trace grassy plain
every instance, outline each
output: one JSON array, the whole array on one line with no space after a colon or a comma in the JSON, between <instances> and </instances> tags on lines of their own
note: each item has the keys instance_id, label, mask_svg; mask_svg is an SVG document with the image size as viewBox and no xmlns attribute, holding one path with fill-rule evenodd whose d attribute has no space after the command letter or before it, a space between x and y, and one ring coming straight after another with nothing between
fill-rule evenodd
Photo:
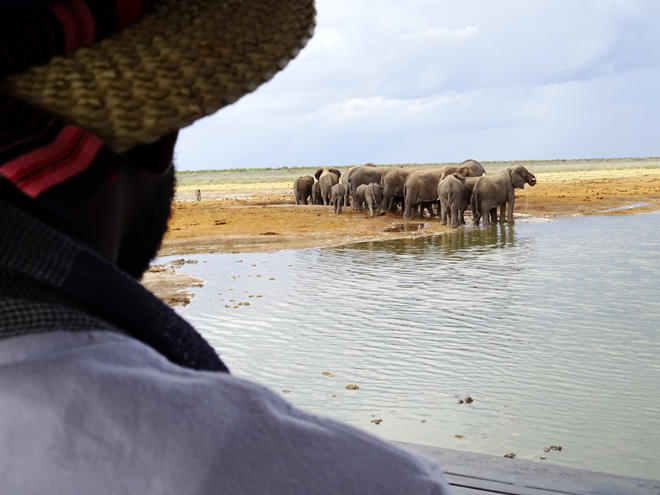
<instances>
[{"instance_id":1,"label":"grassy plain","mask_svg":"<svg viewBox=\"0 0 660 495\"><path fill-rule=\"evenodd\" d=\"M290 167L274 169L270 168L262 169L257 168L243 169L191 171L177 172L177 191L183 193L193 192L196 188L208 191L227 191L231 190L242 191L253 189L280 189L285 186L290 188L296 178L306 175L312 175L319 167ZM535 174L554 174L570 172L577 172L660 168L660 157L645 158L576 159L572 160L508 161L480 161L488 174L506 167L517 165L523 165ZM380 166L412 168L433 168L457 164L448 162L446 163L436 163L376 164ZM343 172L353 165L342 165L334 167Z\"/></svg>"}]
</instances>

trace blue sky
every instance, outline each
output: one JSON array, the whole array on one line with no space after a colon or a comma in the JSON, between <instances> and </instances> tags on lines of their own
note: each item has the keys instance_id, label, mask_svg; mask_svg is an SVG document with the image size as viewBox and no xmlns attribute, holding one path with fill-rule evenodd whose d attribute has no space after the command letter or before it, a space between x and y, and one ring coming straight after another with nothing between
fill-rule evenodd
<instances>
[{"instance_id":1,"label":"blue sky","mask_svg":"<svg viewBox=\"0 0 660 495\"><path fill-rule=\"evenodd\" d=\"M656 0L377 0L317 0L317 29L310 43L286 69L250 95L181 131L175 159L180 170L297 166L327 166L366 163L417 163L459 161L466 159L499 160L595 158L660 156L660 3Z\"/></svg>"}]
</instances>

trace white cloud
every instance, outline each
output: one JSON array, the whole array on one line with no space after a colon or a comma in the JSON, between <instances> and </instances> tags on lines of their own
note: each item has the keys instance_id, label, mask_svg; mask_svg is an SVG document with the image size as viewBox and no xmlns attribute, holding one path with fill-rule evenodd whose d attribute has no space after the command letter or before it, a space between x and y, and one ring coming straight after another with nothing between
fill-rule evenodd
<instances>
[{"instance_id":1,"label":"white cloud","mask_svg":"<svg viewBox=\"0 0 660 495\"><path fill-rule=\"evenodd\" d=\"M660 101L656 88L660 86L660 33L660 4L641 0L538 0L534 2L475 0L456 2L423 0L383 1L319 0L317 33L298 58L273 80L239 102L181 132L178 150L181 169L298 165L333 165L371 161L383 163L461 160L470 156L479 159L522 159L658 155L653 134L660 123Z\"/></svg>"},{"instance_id":2,"label":"white cloud","mask_svg":"<svg viewBox=\"0 0 660 495\"><path fill-rule=\"evenodd\" d=\"M434 39L445 41L456 42L465 41L476 37L479 33L478 27L473 26L468 26L461 29L447 29L431 28L424 30L426 31L401 35L399 39L406 40L417 40Z\"/></svg>"}]
</instances>

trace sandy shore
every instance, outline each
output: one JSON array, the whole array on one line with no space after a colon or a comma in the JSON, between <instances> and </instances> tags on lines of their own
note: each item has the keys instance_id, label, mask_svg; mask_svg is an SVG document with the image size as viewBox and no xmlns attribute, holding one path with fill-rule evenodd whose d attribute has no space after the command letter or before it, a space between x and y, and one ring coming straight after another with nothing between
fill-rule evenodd
<instances>
[{"instance_id":1,"label":"sandy shore","mask_svg":"<svg viewBox=\"0 0 660 495\"><path fill-rule=\"evenodd\" d=\"M409 221L402 220L402 215L389 213L375 218L368 218L365 212L355 213L351 207L344 209L341 215L334 214L330 206L295 205L292 190L292 182L270 182L255 184L223 184L211 186L200 186L202 201L193 201L193 193L184 191L177 194L169 227L159 255L163 256L218 252L232 253L269 251L333 246L356 242L426 236L451 231L449 227L440 225L437 218ZM537 185L516 192L515 214L525 214L540 217L553 217L569 215L616 215L637 214L660 209L660 168L626 168L536 173ZM161 267L146 275L144 281L146 286L174 305L184 287L178 286L168 297L162 289L171 285L164 277L176 273L173 267ZM406 231L401 225L422 223L423 229ZM183 305L189 294L182 296ZM190 281L181 284L190 288Z\"/></svg>"},{"instance_id":2,"label":"sandy shore","mask_svg":"<svg viewBox=\"0 0 660 495\"><path fill-rule=\"evenodd\" d=\"M202 201L194 202L192 193L179 194L173 210L173 216L161 250L161 255L181 255L206 252L253 252L333 246L359 241L388 239L429 235L451 230L434 218L403 222L401 214L387 214L373 219L346 207L340 215L334 214L330 206L295 206L291 183L265 183L267 184L229 185L213 190L202 190ZM660 208L660 169L619 169L537 174L538 185L517 191L515 213L546 217L599 214L616 215L646 212ZM420 222L427 224L424 228L414 232L384 232L393 225ZM610 209L646 202L644 207L605 212Z\"/></svg>"}]
</instances>

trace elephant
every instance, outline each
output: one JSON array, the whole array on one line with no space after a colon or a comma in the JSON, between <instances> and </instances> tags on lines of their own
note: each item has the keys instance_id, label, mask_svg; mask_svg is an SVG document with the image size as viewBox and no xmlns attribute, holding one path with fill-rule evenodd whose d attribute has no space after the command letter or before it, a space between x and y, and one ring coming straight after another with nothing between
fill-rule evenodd
<instances>
[{"instance_id":1,"label":"elephant","mask_svg":"<svg viewBox=\"0 0 660 495\"><path fill-rule=\"evenodd\" d=\"M418 215L422 216L424 208L428 208L431 216L434 216L432 205L438 203L438 194L437 190L442 174L446 172L449 167L444 167L435 169L424 169L412 171L408 176L404 184L404 211L403 220L411 220L413 216L412 210L421 207L421 210ZM473 177L474 175L469 167L459 167L456 171L465 177Z\"/></svg>"},{"instance_id":2,"label":"elephant","mask_svg":"<svg viewBox=\"0 0 660 495\"><path fill-rule=\"evenodd\" d=\"M440 210L441 224L446 225L449 223L452 228L458 228L460 224L465 224L463 214L469 202L469 195L466 201L466 182L467 178L457 173L453 173L448 175L444 173L439 183L437 189L438 198L440 203Z\"/></svg>"},{"instance_id":3,"label":"elephant","mask_svg":"<svg viewBox=\"0 0 660 495\"><path fill-rule=\"evenodd\" d=\"M321 195L321 191L319 182L318 181L313 184L312 191L311 200L313 205L319 205L323 204L323 201Z\"/></svg>"},{"instance_id":4,"label":"elephant","mask_svg":"<svg viewBox=\"0 0 660 495\"><path fill-rule=\"evenodd\" d=\"M472 171L475 177L480 177L486 174L485 170L481 164L475 160L471 159L468 159L459 164L459 167L465 166L469 167Z\"/></svg>"},{"instance_id":5,"label":"elephant","mask_svg":"<svg viewBox=\"0 0 660 495\"><path fill-rule=\"evenodd\" d=\"M497 207L501 206L500 223L514 223L513 212L515 201L515 189L523 189L526 183L533 187L536 183L536 177L521 165L503 169L496 174L480 177L474 186L471 202L473 213L473 223L478 226L481 217L483 216L485 226L490 225L491 219L496 222L497 212ZM505 217L505 207L508 202L508 211Z\"/></svg>"},{"instance_id":6,"label":"elephant","mask_svg":"<svg viewBox=\"0 0 660 495\"><path fill-rule=\"evenodd\" d=\"M344 206L351 206L351 200L350 189L348 185L348 179L350 175L355 168L356 167L351 167L343 173L339 181L344 185L345 194L344 199Z\"/></svg>"},{"instance_id":7,"label":"elephant","mask_svg":"<svg viewBox=\"0 0 660 495\"><path fill-rule=\"evenodd\" d=\"M465 177L463 192L463 198L462 207L459 213L459 223L464 226L466 223L464 218L464 214L468 207L472 208L471 207L471 199L473 191L474 186L479 178L479 177ZM442 175L440 180L443 181L446 176L450 175L445 172Z\"/></svg>"},{"instance_id":8,"label":"elephant","mask_svg":"<svg viewBox=\"0 0 660 495\"><path fill-rule=\"evenodd\" d=\"M344 203L345 193L345 187L342 183L338 183L333 185L331 189L331 195L330 204L333 205L335 213L340 214L342 207Z\"/></svg>"},{"instance_id":9,"label":"elephant","mask_svg":"<svg viewBox=\"0 0 660 495\"><path fill-rule=\"evenodd\" d=\"M293 190L295 199L296 206L302 202L304 205L308 205L308 199L312 194L312 190L315 180L313 176L308 175L297 178L294 182Z\"/></svg>"},{"instance_id":10,"label":"elephant","mask_svg":"<svg viewBox=\"0 0 660 495\"><path fill-rule=\"evenodd\" d=\"M377 212L381 215L391 211L395 211L397 201L403 204L404 196L404 187L405 181L411 171L415 169L391 168L384 172L381 179L382 200Z\"/></svg>"},{"instance_id":11,"label":"elephant","mask_svg":"<svg viewBox=\"0 0 660 495\"><path fill-rule=\"evenodd\" d=\"M353 208L358 212L362 211L365 201L365 193L367 186L366 184L361 184L356 190L353 196Z\"/></svg>"},{"instance_id":12,"label":"elephant","mask_svg":"<svg viewBox=\"0 0 660 495\"><path fill-rule=\"evenodd\" d=\"M316 180L318 180L324 205L330 204L331 189L333 185L337 184L342 173L337 169L333 167L320 167L315 173Z\"/></svg>"},{"instance_id":13,"label":"elephant","mask_svg":"<svg viewBox=\"0 0 660 495\"><path fill-rule=\"evenodd\" d=\"M365 198L365 203L368 216L373 218L379 206L382 202L382 191L381 186L377 183L373 182L366 186L364 194Z\"/></svg>"},{"instance_id":14,"label":"elephant","mask_svg":"<svg viewBox=\"0 0 660 495\"><path fill-rule=\"evenodd\" d=\"M471 199L473 192L474 186L480 177L467 177L464 184L465 185L463 201L463 208L460 214L459 220L462 225L466 224L464 217L465 212L469 206L471 210Z\"/></svg>"},{"instance_id":15,"label":"elephant","mask_svg":"<svg viewBox=\"0 0 660 495\"><path fill-rule=\"evenodd\" d=\"M355 197L355 192L360 185L367 185L372 182L380 184L382 176L389 168L387 167L378 167L371 163L357 166L347 175L348 186L351 196ZM355 210L355 203L354 205L353 204Z\"/></svg>"}]
</instances>

